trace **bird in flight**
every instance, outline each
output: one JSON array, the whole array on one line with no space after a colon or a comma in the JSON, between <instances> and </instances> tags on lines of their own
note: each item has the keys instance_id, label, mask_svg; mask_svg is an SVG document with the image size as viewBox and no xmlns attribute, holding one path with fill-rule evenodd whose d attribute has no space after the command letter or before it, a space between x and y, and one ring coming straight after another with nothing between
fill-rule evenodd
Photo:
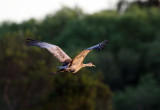
<instances>
[{"instance_id":1,"label":"bird in flight","mask_svg":"<svg viewBox=\"0 0 160 110\"><path fill-rule=\"evenodd\" d=\"M39 41L30 39L26 39L26 44L29 46L36 46L41 48L45 48L46 49L62 63L62 66L58 66L58 71L55 73L60 72L70 72L74 73L78 72L81 68L86 67L95 67L95 65L94 64L90 62L86 64L83 63L84 60L88 53L92 51L93 50L97 50L99 51L103 49L104 47L108 42L108 40L105 40L100 43L83 50L84 51L82 51L76 56L72 59L58 46L53 44L51 44L44 42Z\"/></svg>"}]
</instances>

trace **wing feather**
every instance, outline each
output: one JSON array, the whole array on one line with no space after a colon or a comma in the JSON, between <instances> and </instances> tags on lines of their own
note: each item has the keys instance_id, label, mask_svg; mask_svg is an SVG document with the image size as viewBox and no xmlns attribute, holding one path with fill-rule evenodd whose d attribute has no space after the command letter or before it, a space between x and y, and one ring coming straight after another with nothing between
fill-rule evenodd
<instances>
[{"instance_id":1,"label":"wing feather","mask_svg":"<svg viewBox=\"0 0 160 110\"><path fill-rule=\"evenodd\" d=\"M81 52L73 59L72 64L73 65L81 64L87 55L87 54L93 50L98 50L99 51L103 49L108 42L109 41L105 40L100 43L86 49Z\"/></svg>"},{"instance_id":2,"label":"wing feather","mask_svg":"<svg viewBox=\"0 0 160 110\"><path fill-rule=\"evenodd\" d=\"M84 50L81 52L73 59L72 64L73 65L77 65L82 63L84 59L91 50Z\"/></svg>"},{"instance_id":3,"label":"wing feather","mask_svg":"<svg viewBox=\"0 0 160 110\"><path fill-rule=\"evenodd\" d=\"M56 45L51 44L44 42L39 41L30 39L27 39L26 42L27 45L32 46L37 46L41 48L45 48L46 49L56 57L59 61L63 63L66 62L70 62L72 60L61 48Z\"/></svg>"},{"instance_id":4,"label":"wing feather","mask_svg":"<svg viewBox=\"0 0 160 110\"><path fill-rule=\"evenodd\" d=\"M102 42L91 47L87 48L87 50L93 50L94 49L99 51L103 49L108 42L108 40L106 40L102 41Z\"/></svg>"}]
</instances>

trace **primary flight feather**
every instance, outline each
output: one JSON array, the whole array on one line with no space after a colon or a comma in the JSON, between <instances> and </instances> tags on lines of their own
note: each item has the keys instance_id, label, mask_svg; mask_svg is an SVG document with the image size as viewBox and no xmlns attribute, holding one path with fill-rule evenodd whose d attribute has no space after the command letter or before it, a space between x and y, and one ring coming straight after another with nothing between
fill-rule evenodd
<instances>
[{"instance_id":1,"label":"primary flight feather","mask_svg":"<svg viewBox=\"0 0 160 110\"><path fill-rule=\"evenodd\" d=\"M85 49L76 56L75 58L71 59L59 46L51 44L44 42L39 41L30 39L26 39L26 44L29 46L36 46L38 47L47 49L50 53L58 59L63 65L58 68L59 69L58 72L70 72L74 73L78 72L81 68L86 67L94 67L95 65L91 63L83 64L83 62L88 53L92 51L93 50L98 50L98 51L103 49L104 47L108 42L109 41L105 40L102 42L86 49Z\"/></svg>"}]
</instances>

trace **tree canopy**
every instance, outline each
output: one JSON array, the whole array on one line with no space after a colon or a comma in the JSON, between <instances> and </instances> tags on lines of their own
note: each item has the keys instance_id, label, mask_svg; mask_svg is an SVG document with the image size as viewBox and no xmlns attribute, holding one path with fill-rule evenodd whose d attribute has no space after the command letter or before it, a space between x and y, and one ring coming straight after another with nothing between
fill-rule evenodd
<instances>
[{"instance_id":1,"label":"tree canopy","mask_svg":"<svg viewBox=\"0 0 160 110\"><path fill-rule=\"evenodd\" d=\"M160 79L160 50L159 52L160 44L160 33L159 29L160 25L159 21L160 17L159 9L154 7L147 9L142 9L136 6L131 8L122 15L115 11L103 11L92 14L86 14L80 8L73 9L66 7L63 8L54 14L50 14L42 20L31 19L18 24L13 22L3 22L0 26L0 94L0 108L7 110L52 110L50 109L57 110L112 110L112 106L116 110L121 110L128 109L135 110L139 109L146 110L153 109L158 110L160 107L158 104L160 91L158 87ZM68 53L72 58L83 49L91 46L105 39L109 40L109 43L103 51L99 52L93 52L88 55L85 62L92 61L96 64L97 68L86 68L81 70L77 75L73 75L70 73L50 74L56 70L56 66L60 63L50 54L46 50L34 47L27 47L25 44L25 38L30 38L40 40L58 45ZM112 96L113 98L113 106L112 103Z\"/></svg>"}]
</instances>

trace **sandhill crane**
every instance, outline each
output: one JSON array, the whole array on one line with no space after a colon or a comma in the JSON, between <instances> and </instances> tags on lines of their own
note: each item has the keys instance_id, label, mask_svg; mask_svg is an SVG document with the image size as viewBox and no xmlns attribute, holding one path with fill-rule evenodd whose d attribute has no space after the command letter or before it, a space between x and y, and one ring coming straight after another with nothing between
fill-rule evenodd
<instances>
[{"instance_id":1,"label":"sandhill crane","mask_svg":"<svg viewBox=\"0 0 160 110\"><path fill-rule=\"evenodd\" d=\"M39 41L30 39L26 39L26 44L29 46L37 46L41 48L45 48L46 49L56 57L63 65L58 67L58 71L55 73L60 72L70 72L74 73L78 72L81 68L86 67L95 67L95 65L94 64L90 62L86 64L83 64L83 62L88 53L92 51L93 50L100 50L104 48L104 47L108 42L109 41L105 40L100 43L86 49L85 49L76 56L75 58L71 59L59 46L51 44L44 42Z\"/></svg>"}]
</instances>

